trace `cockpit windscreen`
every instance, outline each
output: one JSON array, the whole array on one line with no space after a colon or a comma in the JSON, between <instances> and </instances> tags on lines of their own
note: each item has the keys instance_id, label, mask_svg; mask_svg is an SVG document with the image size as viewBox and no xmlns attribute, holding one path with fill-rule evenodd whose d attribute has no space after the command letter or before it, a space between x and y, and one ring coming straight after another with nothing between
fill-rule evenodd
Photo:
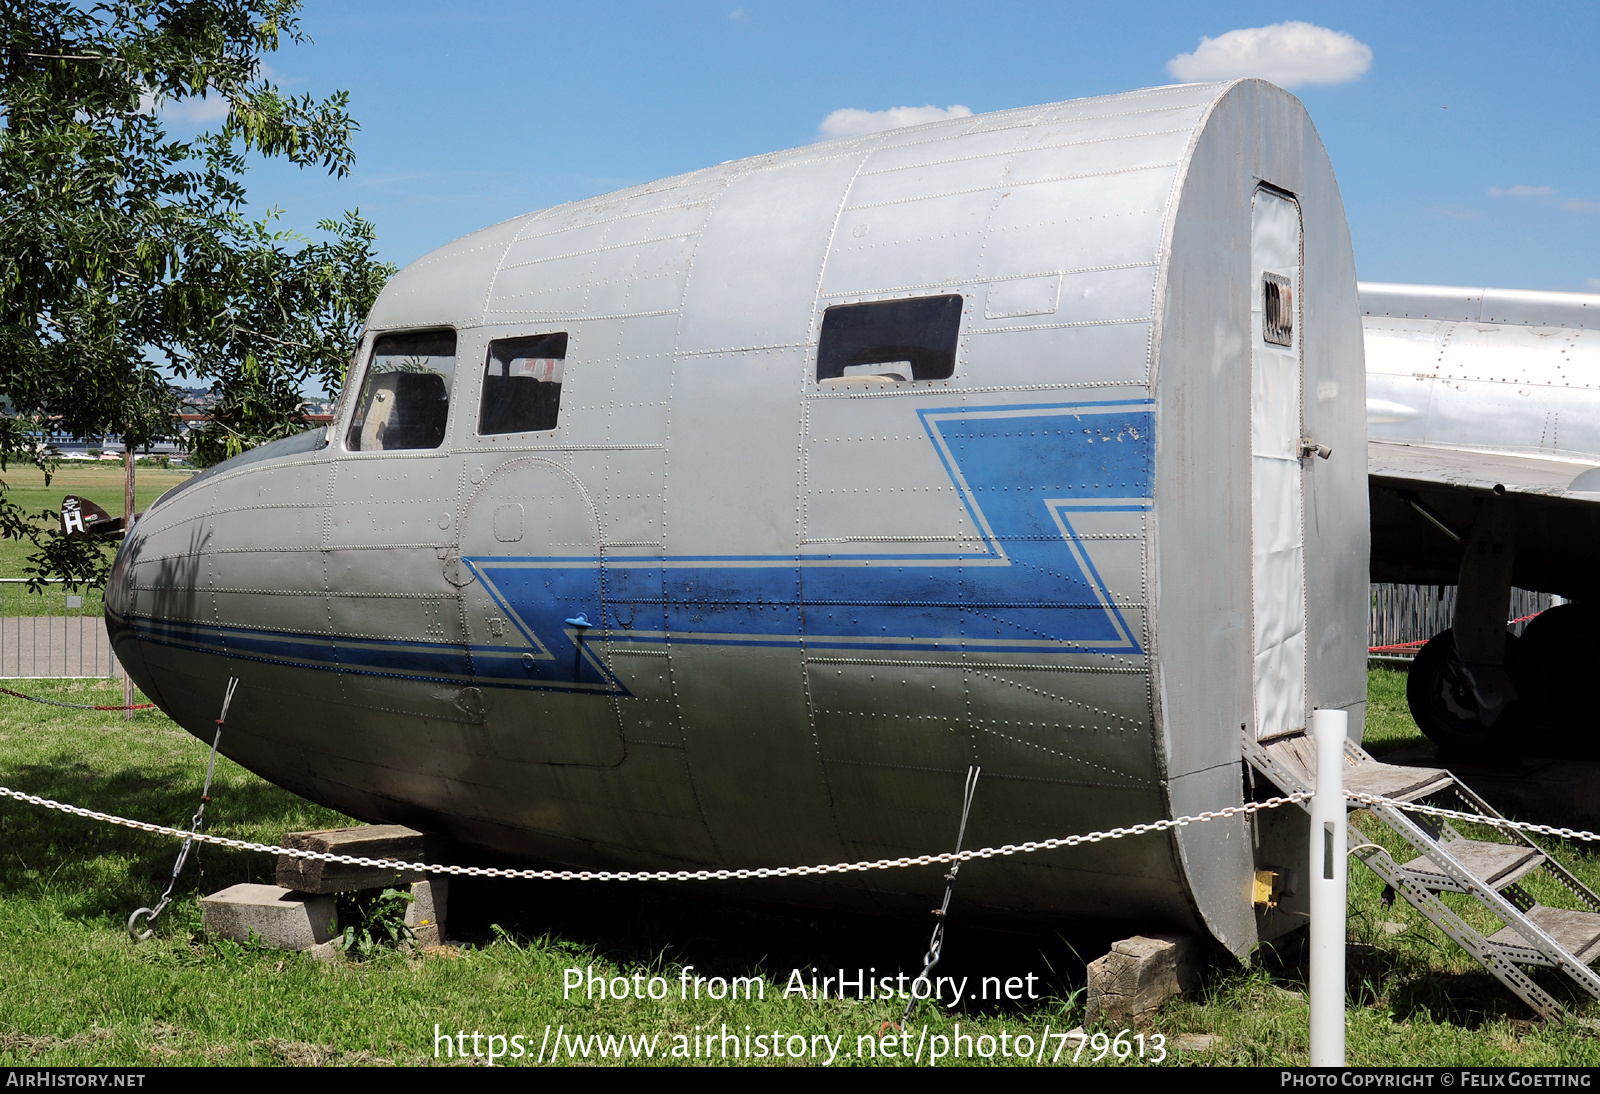
<instances>
[{"instance_id":1,"label":"cockpit windscreen","mask_svg":"<svg viewBox=\"0 0 1600 1094\"><path fill-rule=\"evenodd\" d=\"M425 331L381 336L376 340L346 440L347 449L354 451L434 449L442 445L448 416L450 389L455 366L456 336L454 331Z\"/></svg>"}]
</instances>

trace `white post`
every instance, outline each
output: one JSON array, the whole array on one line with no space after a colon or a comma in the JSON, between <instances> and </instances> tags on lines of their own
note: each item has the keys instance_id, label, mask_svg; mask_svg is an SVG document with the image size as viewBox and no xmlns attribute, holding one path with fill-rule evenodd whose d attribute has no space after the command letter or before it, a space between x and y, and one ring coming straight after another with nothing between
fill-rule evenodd
<instances>
[{"instance_id":1,"label":"white post","mask_svg":"<svg viewBox=\"0 0 1600 1094\"><path fill-rule=\"evenodd\" d=\"M1347 892L1347 818L1344 795L1344 747L1348 726L1348 714L1344 710L1314 710L1311 724L1317 758L1315 794L1311 803L1311 826L1309 855L1310 893L1310 1066L1339 1067L1345 1064L1345 972Z\"/></svg>"}]
</instances>

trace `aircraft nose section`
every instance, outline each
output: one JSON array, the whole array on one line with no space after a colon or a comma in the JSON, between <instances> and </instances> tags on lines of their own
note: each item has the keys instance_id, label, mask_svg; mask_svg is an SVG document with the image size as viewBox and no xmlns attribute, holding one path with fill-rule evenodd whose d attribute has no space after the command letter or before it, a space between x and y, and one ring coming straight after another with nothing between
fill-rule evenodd
<instances>
[{"instance_id":1,"label":"aircraft nose section","mask_svg":"<svg viewBox=\"0 0 1600 1094\"><path fill-rule=\"evenodd\" d=\"M130 561L131 553L143 536L137 522L126 536L115 557L105 588L105 607L108 620L114 615L121 617L128 614L132 606L131 569Z\"/></svg>"},{"instance_id":2,"label":"aircraft nose section","mask_svg":"<svg viewBox=\"0 0 1600 1094\"><path fill-rule=\"evenodd\" d=\"M146 695L152 694L136 628L136 594L133 561L137 556L144 539L139 521L126 534L116 555L105 586L104 605L108 638L119 663Z\"/></svg>"}]
</instances>

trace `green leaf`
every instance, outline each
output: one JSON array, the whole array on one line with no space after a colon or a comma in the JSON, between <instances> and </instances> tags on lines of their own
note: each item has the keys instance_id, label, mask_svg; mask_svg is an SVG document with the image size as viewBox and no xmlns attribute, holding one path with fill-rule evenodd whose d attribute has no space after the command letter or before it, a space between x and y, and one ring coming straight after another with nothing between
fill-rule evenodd
<instances>
[{"instance_id":1,"label":"green leaf","mask_svg":"<svg viewBox=\"0 0 1600 1094\"><path fill-rule=\"evenodd\" d=\"M359 339L362 322L393 267L376 260L374 228L355 211L319 224L315 240L276 226L277 210L258 223L244 219L246 154L252 152L344 175L353 163L348 94L287 96L264 76L263 59L284 41L301 42L298 0L128 0L88 5L72 0L14 0L0 8L0 191L0 393L8 411L0 420L0 471L14 461L50 469L38 441L43 425L85 438L111 434L137 449L175 435L177 402L163 371L209 384L217 402L213 419L191 439L196 461L206 465L303 430L306 390L336 390ZM55 539L0 504L0 534L33 543L29 574L103 580L103 548ZM215 127L190 139L172 139L163 128L162 105L221 95L230 102L229 114Z\"/></svg>"}]
</instances>

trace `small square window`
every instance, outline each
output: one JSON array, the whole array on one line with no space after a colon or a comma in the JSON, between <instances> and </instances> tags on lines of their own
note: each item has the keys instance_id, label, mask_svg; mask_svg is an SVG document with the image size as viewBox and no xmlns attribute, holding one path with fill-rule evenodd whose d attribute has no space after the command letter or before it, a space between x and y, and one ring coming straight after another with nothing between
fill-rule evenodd
<instances>
[{"instance_id":1,"label":"small square window","mask_svg":"<svg viewBox=\"0 0 1600 1094\"><path fill-rule=\"evenodd\" d=\"M836 306L826 310L819 342L817 374L818 382L863 377L888 383L949 378L954 372L963 302L961 294Z\"/></svg>"},{"instance_id":2,"label":"small square window","mask_svg":"<svg viewBox=\"0 0 1600 1094\"><path fill-rule=\"evenodd\" d=\"M481 400L478 434L485 435L554 430L557 424L563 370L568 336L562 333L498 340L491 343L487 357Z\"/></svg>"}]
</instances>

